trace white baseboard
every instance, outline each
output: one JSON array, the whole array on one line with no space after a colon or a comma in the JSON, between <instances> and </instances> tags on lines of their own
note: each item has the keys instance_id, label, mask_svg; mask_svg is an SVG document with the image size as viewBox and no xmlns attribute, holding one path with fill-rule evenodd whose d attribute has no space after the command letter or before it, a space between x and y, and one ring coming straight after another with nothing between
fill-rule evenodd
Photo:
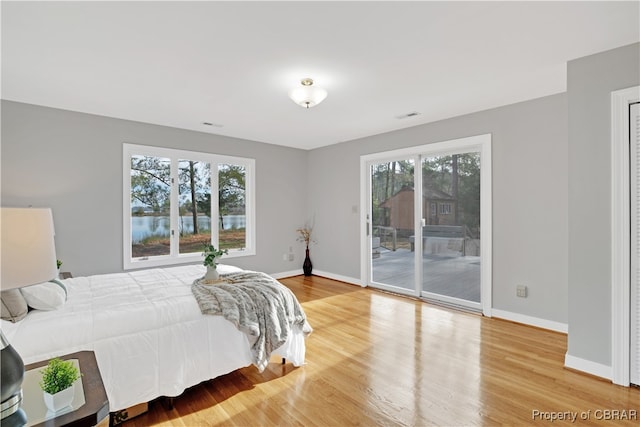
<instances>
[{"instance_id":1,"label":"white baseboard","mask_svg":"<svg viewBox=\"0 0 640 427\"><path fill-rule=\"evenodd\" d=\"M313 270L313 274L335 280L361 286L364 286L360 279L353 278L323 271L317 270Z\"/></svg>"},{"instance_id":2,"label":"white baseboard","mask_svg":"<svg viewBox=\"0 0 640 427\"><path fill-rule=\"evenodd\" d=\"M313 275L315 275L351 284L362 286L361 281L358 279L318 270L313 270ZM293 270L295 271L284 272L271 274L271 276L277 279L294 276L301 275L303 271L299 270Z\"/></svg>"},{"instance_id":3,"label":"white baseboard","mask_svg":"<svg viewBox=\"0 0 640 427\"><path fill-rule=\"evenodd\" d=\"M291 270L293 271L288 271L270 274L270 276L276 279L280 279L284 278L289 277L300 275L302 274L302 270Z\"/></svg>"},{"instance_id":4,"label":"white baseboard","mask_svg":"<svg viewBox=\"0 0 640 427\"><path fill-rule=\"evenodd\" d=\"M331 279L356 285L363 286L360 280L350 277L322 271L317 270L313 270L313 275L324 277ZM293 271L288 271L270 274L270 276L276 279L280 279L288 277L297 276L303 274L302 270L291 270Z\"/></svg>"},{"instance_id":5,"label":"white baseboard","mask_svg":"<svg viewBox=\"0 0 640 427\"><path fill-rule=\"evenodd\" d=\"M612 367L595 362L573 356L572 356L567 353L565 356L565 367L576 370L607 379L612 380Z\"/></svg>"},{"instance_id":6,"label":"white baseboard","mask_svg":"<svg viewBox=\"0 0 640 427\"><path fill-rule=\"evenodd\" d=\"M491 316L494 317L511 321L528 325L563 333L568 333L568 324L557 322L516 313L491 308Z\"/></svg>"}]
</instances>

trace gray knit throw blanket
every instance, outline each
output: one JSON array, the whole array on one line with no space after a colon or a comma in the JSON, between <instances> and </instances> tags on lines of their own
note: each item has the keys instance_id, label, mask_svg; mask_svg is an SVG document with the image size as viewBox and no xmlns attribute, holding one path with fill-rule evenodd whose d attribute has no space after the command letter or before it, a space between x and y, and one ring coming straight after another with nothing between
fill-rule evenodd
<instances>
[{"instance_id":1,"label":"gray knit throw blanket","mask_svg":"<svg viewBox=\"0 0 640 427\"><path fill-rule=\"evenodd\" d=\"M284 344L290 335L293 327L299 327L302 331L306 321L306 316L295 295L286 287L270 276L261 272L245 271L220 275L221 281L214 284L203 284L199 278L192 285L192 291L204 315L221 315L236 326L239 330L247 335L251 348L253 363L261 373L266 367L272 352Z\"/></svg>"}]
</instances>

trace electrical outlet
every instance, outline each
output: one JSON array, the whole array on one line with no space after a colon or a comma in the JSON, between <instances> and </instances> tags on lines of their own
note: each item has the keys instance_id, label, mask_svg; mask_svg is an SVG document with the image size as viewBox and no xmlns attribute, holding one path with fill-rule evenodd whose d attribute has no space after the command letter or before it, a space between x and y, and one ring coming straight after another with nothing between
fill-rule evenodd
<instances>
[{"instance_id":1,"label":"electrical outlet","mask_svg":"<svg viewBox=\"0 0 640 427\"><path fill-rule=\"evenodd\" d=\"M527 287L523 285L518 285L517 288L517 297L527 298Z\"/></svg>"},{"instance_id":2,"label":"electrical outlet","mask_svg":"<svg viewBox=\"0 0 640 427\"><path fill-rule=\"evenodd\" d=\"M288 256L288 261L294 261L294 253L289 253Z\"/></svg>"},{"instance_id":3,"label":"electrical outlet","mask_svg":"<svg viewBox=\"0 0 640 427\"><path fill-rule=\"evenodd\" d=\"M287 261L288 259L288 254L284 253L286 254L283 254L283 261Z\"/></svg>"}]
</instances>

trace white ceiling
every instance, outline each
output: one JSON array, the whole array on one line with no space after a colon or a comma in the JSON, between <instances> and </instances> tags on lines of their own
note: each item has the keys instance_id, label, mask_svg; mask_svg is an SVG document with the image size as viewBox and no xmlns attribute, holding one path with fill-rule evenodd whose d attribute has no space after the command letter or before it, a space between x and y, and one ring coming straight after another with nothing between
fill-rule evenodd
<instances>
[{"instance_id":1,"label":"white ceiling","mask_svg":"<svg viewBox=\"0 0 640 427\"><path fill-rule=\"evenodd\" d=\"M309 149L566 91L566 61L640 41L640 2L266 2L2 2L2 98L15 101L218 134L305 149ZM286 92L307 76L330 92L325 102L307 111L290 101ZM421 115L400 119L396 117L416 110ZM203 121L221 125L206 127Z\"/></svg>"}]
</instances>

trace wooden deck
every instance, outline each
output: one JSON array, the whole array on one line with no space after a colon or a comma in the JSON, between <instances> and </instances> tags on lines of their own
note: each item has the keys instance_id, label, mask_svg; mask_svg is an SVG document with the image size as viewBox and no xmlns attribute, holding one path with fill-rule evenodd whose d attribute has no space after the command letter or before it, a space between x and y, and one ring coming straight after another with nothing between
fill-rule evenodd
<instances>
[{"instance_id":1,"label":"wooden deck","mask_svg":"<svg viewBox=\"0 0 640 427\"><path fill-rule=\"evenodd\" d=\"M480 302L481 291L480 282L480 256L463 256L457 253L437 255L424 254L423 259L423 271L422 290L475 302ZM413 290L415 286L414 259L415 253L407 249L400 248L395 251L382 249L379 257L373 260L373 281L401 288Z\"/></svg>"},{"instance_id":2,"label":"wooden deck","mask_svg":"<svg viewBox=\"0 0 640 427\"><path fill-rule=\"evenodd\" d=\"M567 348L566 335L428 304L415 300L318 277L297 276L280 281L293 290L302 304L314 331L307 339L307 365L297 368L288 363L282 366L276 357L262 374L250 366L193 387L176 399L173 409L166 411L158 401L152 402L148 413L126 422L123 427L151 426L180 427L215 426L456 426L532 425L549 426L596 425L637 426L640 408L640 389L613 385L608 381L566 369L562 366ZM543 419L564 413L587 417L577 422ZM606 420L604 410L624 412L626 419Z\"/></svg>"}]
</instances>

